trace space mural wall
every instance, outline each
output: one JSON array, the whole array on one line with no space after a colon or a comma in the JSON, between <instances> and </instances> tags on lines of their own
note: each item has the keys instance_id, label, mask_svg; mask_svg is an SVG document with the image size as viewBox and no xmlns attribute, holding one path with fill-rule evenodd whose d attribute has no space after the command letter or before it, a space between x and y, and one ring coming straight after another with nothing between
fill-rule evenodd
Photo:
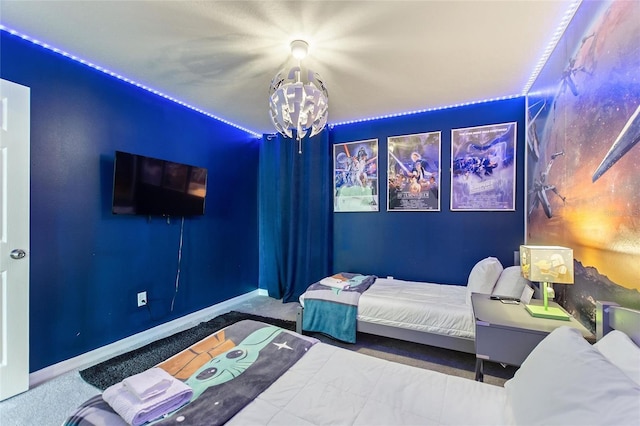
<instances>
[{"instance_id":1,"label":"space mural wall","mask_svg":"<svg viewBox=\"0 0 640 426\"><path fill-rule=\"evenodd\" d=\"M532 87L528 97L527 148L527 243L561 245L574 249L575 285L555 285L557 300L575 316L594 328L596 299L612 301L640 310L640 146L636 146L640 138L640 1L616 0L612 1L583 1L554 51Z\"/></svg>"}]
</instances>

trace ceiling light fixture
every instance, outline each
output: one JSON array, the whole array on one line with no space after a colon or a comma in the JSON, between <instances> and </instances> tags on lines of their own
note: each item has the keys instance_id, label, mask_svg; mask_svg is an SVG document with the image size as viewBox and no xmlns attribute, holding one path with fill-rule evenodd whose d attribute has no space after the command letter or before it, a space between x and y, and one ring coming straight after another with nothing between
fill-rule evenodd
<instances>
[{"instance_id":1,"label":"ceiling light fixture","mask_svg":"<svg viewBox=\"0 0 640 426\"><path fill-rule=\"evenodd\" d=\"M290 43L291 52L294 57L299 60L303 59L307 56L308 50L308 43L303 40L295 40Z\"/></svg>"},{"instance_id":2,"label":"ceiling light fixture","mask_svg":"<svg viewBox=\"0 0 640 426\"><path fill-rule=\"evenodd\" d=\"M298 60L298 65L287 69L283 69L276 74L271 83L269 93L270 118L277 131L285 137L293 138L295 129L295 136L298 141L298 152L301 153L301 141L307 134L311 137L321 132L326 125L328 114L328 92L322 80L318 74L309 69L303 69L299 62L305 57L308 51L308 43L303 40L293 40L290 45L292 55Z\"/></svg>"}]
</instances>

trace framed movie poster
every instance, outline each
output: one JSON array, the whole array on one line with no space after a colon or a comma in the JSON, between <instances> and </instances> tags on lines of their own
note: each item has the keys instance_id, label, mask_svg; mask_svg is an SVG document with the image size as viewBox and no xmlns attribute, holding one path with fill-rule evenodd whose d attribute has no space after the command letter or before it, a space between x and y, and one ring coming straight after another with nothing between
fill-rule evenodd
<instances>
[{"instance_id":1,"label":"framed movie poster","mask_svg":"<svg viewBox=\"0 0 640 426\"><path fill-rule=\"evenodd\" d=\"M451 211L502 211L515 210L515 184L516 122L459 129L453 129L451 137L452 160L451 171Z\"/></svg>"},{"instance_id":2,"label":"framed movie poster","mask_svg":"<svg viewBox=\"0 0 640 426\"><path fill-rule=\"evenodd\" d=\"M334 144L333 149L334 171L334 212L369 212L378 211L378 139L360 141L338 144Z\"/></svg>"},{"instance_id":3,"label":"framed movie poster","mask_svg":"<svg viewBox=\"0 0 640 426\"><path fill-rule=\"evenodd\" d=\"M439 193L441 170L441 132L433 132L391 137L387 139L388 164L387 183L387 190L388 196L387 211L440 211L440 205Z\"/></svg>"}]
</instances>

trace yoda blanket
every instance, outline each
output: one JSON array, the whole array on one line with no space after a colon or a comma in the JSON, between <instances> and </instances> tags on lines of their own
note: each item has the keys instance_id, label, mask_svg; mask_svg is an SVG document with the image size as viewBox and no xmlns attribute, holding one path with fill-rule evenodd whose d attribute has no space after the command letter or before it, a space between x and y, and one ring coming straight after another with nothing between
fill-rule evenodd
<instances>
[{"instance_id":1,"label":"yoda blanket","mask_svg":"<svg viewBox=\"0 0 640 426\"><path fill-rule=\"evenodd\" d=\"M307 337L267 324L250 320L244 320L227 327L202 340L158 365L193 389L193 396L189 402L181 408L151 423L161 425L175 424L204 425L220 425L225 423L268 387L303 356L318 340ZM65 422L64 426L79 425L112 425L125 424L110 407L99 395L83 403Z\"/></svg>"}]
</instances>

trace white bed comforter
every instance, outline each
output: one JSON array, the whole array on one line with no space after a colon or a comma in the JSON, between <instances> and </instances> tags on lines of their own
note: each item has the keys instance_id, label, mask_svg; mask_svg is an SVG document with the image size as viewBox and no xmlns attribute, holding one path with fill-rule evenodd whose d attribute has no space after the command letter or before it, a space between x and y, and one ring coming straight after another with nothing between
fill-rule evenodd
<instances>
[{"instance_id":1,"label":"white bed comforter","mask_svg":"<svg viewBox=\"0 0 640 426\"><path fill-rule=\"evenodd\" d=\"M504 388L379 359L322 343L317 343L287 372L233 418L228 424L235 425L460 425L476 425L505 424L504 409L506 396Z\"/></svg>"},{"instance_id":2,"label":"white bed comforter","mask_svg":"<svg viewBox=\"0 0 640 426\"><path fill-rule=\"evenodd\" d=\"M358 309L358 319L367 322L457 337L469 338L473 339L475 334L475 325L471 306L465 302L467 290L465 286L448 285L378 278L372 286L360 297Z\"/></svg>"}]
</instances>

